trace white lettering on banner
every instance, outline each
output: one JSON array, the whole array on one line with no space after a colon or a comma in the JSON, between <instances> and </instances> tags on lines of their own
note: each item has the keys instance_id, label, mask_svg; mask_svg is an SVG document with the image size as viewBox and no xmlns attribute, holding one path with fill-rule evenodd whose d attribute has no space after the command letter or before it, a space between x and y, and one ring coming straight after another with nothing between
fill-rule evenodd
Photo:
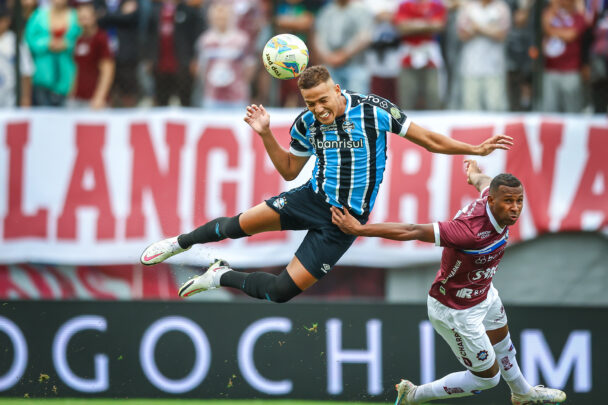
<instances>
[{"instance_id":1,"label":"white lettering on banner","mask_svg":"<svg viewBox=\"0 0 608 405\"><path fill-rule=\"evenodd\" d=\"M178 111L159 110L145 116L107 112L91 123L89 118L74 114L30 112L20 117L0 111L0 161L0 196L5 196L0 203L0 255L4 263L39 262L62 264L128 264L152 241L187 231L217 216L233 216L271 196L306 182L312 171L313 158L295 181L285 184L277 172L263 169L269 160L259 138L238 116ZM532 238L541 233L576 230L608 232L608 161L602 152L608 149L608 129L605 118L576 115L551 119L533 114L514 118L509 115L471 115L464 121L474 123L462 128L462 115L444 113L420 117L420 124L468 142L477 143L493 133L505 133L517 139L510 153L499 151L479 160L489 172L515 172L526 186L526 214L519 225L511 227L513 241ZM455 157L431 154L416 145L389 135L386 174L371 220L377 222L407 221L420 223L447 220L464 205L477 197L475 190L463 181L460 161ZM300 233L289 233L279 238L270 234L213 244L214 254L224 257L236 266L285 265L301 241ZM357 249L350 249L339 262L343 265L396 266L439 260L441 251L429 245L371 239L358 240ZM290 125L299 112L293 110L272 112L273 128L282 145L288 146ZM196 248L171 260L198 265L200 257ZM417 164L409 166L411 154L417 154ZM48 140L48 131L54 134L52 145Z\"/></svg>"},{"instance_id":2,"label":"white lettering on banner","mask_svg":"<svg viewBox=\"0 0 608 405\"><path fill-rule=\"evenodd\" d=\"M269 332L278 332L287 333L291 331L292 326L290 318L274 317L260 319L250 325L243 333L239 341L238 348L238 360L239 366L244 378L252 387L261 392L272 395L280 395L289 394L293 388L293 384L291 380L287 379L279 381L268 380L259 373L255 365L254 358L254 351L255 345L260 336Z\"/></svg>"},{"instance_id":3,"label":"white lettering on banner","mask_svg":"<svg viewBox=\"0 0 608 405\"><path fill-rule=\"evenodd\" d=\"M431 382L435 380L435 332L430 321L422 321L419 325L420 351L421 383L423 384Z\"/></svg>"},{"instance_id":4,"label":"white lettering on banner","mask_svg":"<svg viewBox=\"0 0 608 405\"><path fill-rule=\"evenodd\" d=\"M156 320L144 333L140 348L140 360L144 374L155 387L165 392L176 394L180 394L190 391L198 386L205 378L209 369L211 360L211 351L209 342L203 330L195 323L191 320L180 316L169 316ZM170 379L163 375L157 367L154 355L157 342L163 335L170 331L177 331L182 332L190 338L193 344L195 353L195 357L193 369L183 379Z\"/></svg>"},{"instance_id":5,"label":"white lettering on banner","mask_svg":"<svg viewBox=\"0 0 608 405\"><path fill-rule=\"evenodd\" d=\"M67 361L67 347L72 337L77 333L84 330L96 330L101 332L105 332L107 327L107 323L104 317L96 315L82 315L71 319L62 325L55 336L53 343L53 362L58 375L68 386L77 391L89 393L93 393L106 391L109 386L108 359L107 355L98 353L94 357L94 361L95 377L91 379L82 378L73 373Z\"/></svg>"},{"instance_id":6,"label":"white lettering on banner","mask_svg":"<svg viewBox=\"0 0 608 405\"><path fill-rule=\"evenodd\" d=\"M382 322L377 319L369 320L366 324L367 346L367 350L362 350L342 349L342 321L334 318L327 321L327 356L328 378L328 392L331 394L340 394L343 390L343 383L342 370L343 364L349 363L354 364L362 363L367 365L367 389L369 395L379 395L382 391Z\"/></svg>"},{"instance_id":7,"label":"white lettering on banner","mask_svg":"<svg viewBox=\"0 0 608 405\"><path fill-rule=\"evenodd\" d=\"M579 330L571 332L563 350L556 364L544 336L543 332L535 329L521 331L522 371L531 385L539 385L539 370L548 386L560 389L564 388L573 371L573 384L575 392L590 392L592 387L591 348L591 332L587 330Z\"/></svg>"},{"instance_id":8,"label":"white lettering on banner","mask_svg":"<svg viewBox=\"0 0 608 405\"><path fill-rule=\"evenodd\" d=\"M13 347L14 357L12 364L6 373L0 377L0 392L9 389L19 382L25 371L27 365L28 355L28 348L27 343L19 327L13 322L7 318L0 316L0 331L3 331L10 339Z\"/></svg>"}]
</instances>

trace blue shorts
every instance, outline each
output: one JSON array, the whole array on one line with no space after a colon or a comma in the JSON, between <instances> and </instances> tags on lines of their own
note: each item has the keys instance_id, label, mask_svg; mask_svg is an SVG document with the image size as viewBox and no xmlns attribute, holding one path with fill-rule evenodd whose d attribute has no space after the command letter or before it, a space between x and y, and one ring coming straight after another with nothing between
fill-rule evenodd
<instances>
[{"instance_id":1,"label":"blue shorts","mask_svg":"<svg viewBox=\"0 0 608 405\"><path fill-rule=\"evenodd\" d=\"M297 250L295 255L310 274L319 279L329 272L333 266L353 243L357 236L345 234L337 226L332 223L331 217L330 204L325 201L323 197L313 191L311 183L309 182L302 186L282 193L265 201L267 205L280 215L281 230L308 230L307 234ZM365 223L367 218L353 214L361 223Z\"/></svg>"}]
</instances>

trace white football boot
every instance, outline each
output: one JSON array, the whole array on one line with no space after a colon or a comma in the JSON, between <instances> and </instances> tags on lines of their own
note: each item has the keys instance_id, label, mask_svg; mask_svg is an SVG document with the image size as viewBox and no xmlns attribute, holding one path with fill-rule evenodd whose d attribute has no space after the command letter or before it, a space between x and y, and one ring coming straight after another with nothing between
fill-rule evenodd
<instances>
[{"instance_id":1,"label":"white football boot","mask_svg":"<svg viewBox=\"0 0 608 405\"><path fill-rule=\"evenodd\" d=\"M395 385L395 389L397 390L398 395L394 405L415 405L419 404L413 401L414 396L417 386L408 380L401 379L401 382Z\"/></svg>"},{"instance_id":2,"label":"white football boot","mask_svg":"<svg viewBox=\"0 0 608 405\"><path fill-rule=\"evenodd\" d=\"M204 273L198 276L193 277L182 285L179 290L179 297L185 298L203 291L219 288L219 281L216 285L214 279L218 272L222 272L232 270L227 262L221 259L214 261Z\"/></svg>"},{"instance_id":3,"label":"white football boot","mask_svg":"<svg viewBox=\"0 0 608 405\"><path fill-rule=\"evenodd\" d=\"M547 388L541 385L539 385L531 388L529 392L525 394L518 394L512 393L511 398L512 405L522 405L545 404L560 404L566 400L566 394L562 391L557 389Z\"/></svg>"},{"instance_id":4,"label":"white football boot","mask_svg":"<svg viewBox=\"0 0 608 405\"><path fill-rule=\"evenodd\" d=\"M184 249L178 244L177 237L174 237L166 239L154 243L150 245L145 249L140 258L141 263L145 265L152 265L160 263L177 254L179 254L191 248Z\"/></svg>"}]
</instances>

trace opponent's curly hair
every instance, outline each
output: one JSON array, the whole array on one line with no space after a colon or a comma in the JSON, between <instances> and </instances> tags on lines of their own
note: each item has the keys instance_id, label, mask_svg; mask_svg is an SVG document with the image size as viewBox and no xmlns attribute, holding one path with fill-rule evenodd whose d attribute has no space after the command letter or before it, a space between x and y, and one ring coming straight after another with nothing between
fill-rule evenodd
<instances>
[{"instance_id":1,"label":"opponent's curly hair","mask_svg":"<svg viewBox=\"0 0 608 405\"><path fill-rule=\"evenodd\" d=\"M310 89L318 85L327 81L331 78L330 74L326 67L321 65L314 65L306 68L300 75L298 79L298 87L301 89Z\"/></svg>"}]
</instances>

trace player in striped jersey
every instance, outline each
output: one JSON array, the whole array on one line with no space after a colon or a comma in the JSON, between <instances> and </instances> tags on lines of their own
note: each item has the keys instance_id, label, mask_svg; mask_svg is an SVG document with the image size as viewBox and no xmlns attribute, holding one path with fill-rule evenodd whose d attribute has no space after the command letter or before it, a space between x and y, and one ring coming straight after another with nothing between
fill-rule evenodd
<instances>
[{"instance_id":1,"label":"player in striped jersey","mask_svg":"<svg viewBox=\"0 0 608 405\"><path fill-rule=\"evenodd\" d=\"M394 133L435 153L473 155L486 155L497 149L510 149L512 138L502 135L495 135L479 145L469 145L425 129L412 122L397 106L385 99L372 95L367 96L344 91L333 80L324 66L314 66L306 69L298 78L298 86L308 109L298 116L291 130L291 143L289 151L280 146L270 129L270 117L263 106L252 105L247 108L245 120L260 137L269 156L280 175L287 180L295 179L311 156L316 158L312 178L304 185L276 196L232 218L221 217L213 220L188 233L154 243L143 252L140 261L146 265L156 264L190 248L193 244L240 238L267 231L288 230L309 230L286 269L277 276L263 272L245 273L232 270L223 260L216 261L203 274L188 281L180 289L179 294L183 297L221 286L237 288L254 297L275 302L285 302L311 286L328 272L355 240L354 236L344 234L332 223L330 207L345 207L361 222L365 223L373 207L384 172L386 160L386 138L388 132Z\"/></svg>"},{"instance_id":2,"label":"player in striped jersey","mask_svg":"<svg viewBox=\"0 0 608 405\"><path fill-rule=\"evenodd\" d=\"M481 172L474 160L466 160L467 180L481 192L481 197L460 210L453 220L422 225L389 223L363 225L346 211L332 207L332 221L345 232L353 235L379 237L402 241L415 240L432 243L444 247L439 270L429 292L427 303L429 318L434 328L444 339L467 371L455 372L433 382L417 386L406 379L397 384L398 395L395 405L414 405L437 399L469 396L498 385L501 374L512 390L511 400L514 405L547 404L558 404L566 400L565 392L540 386L533 387L527 382L520 370L515 356L516 352L510 338L505 311L497 291L492 284L492 279L503 256L508 238L508 226L515 224L523 207L523 187L519 180L509 174L500 174L493 179Z\"/></svg>"}]
</instances>

